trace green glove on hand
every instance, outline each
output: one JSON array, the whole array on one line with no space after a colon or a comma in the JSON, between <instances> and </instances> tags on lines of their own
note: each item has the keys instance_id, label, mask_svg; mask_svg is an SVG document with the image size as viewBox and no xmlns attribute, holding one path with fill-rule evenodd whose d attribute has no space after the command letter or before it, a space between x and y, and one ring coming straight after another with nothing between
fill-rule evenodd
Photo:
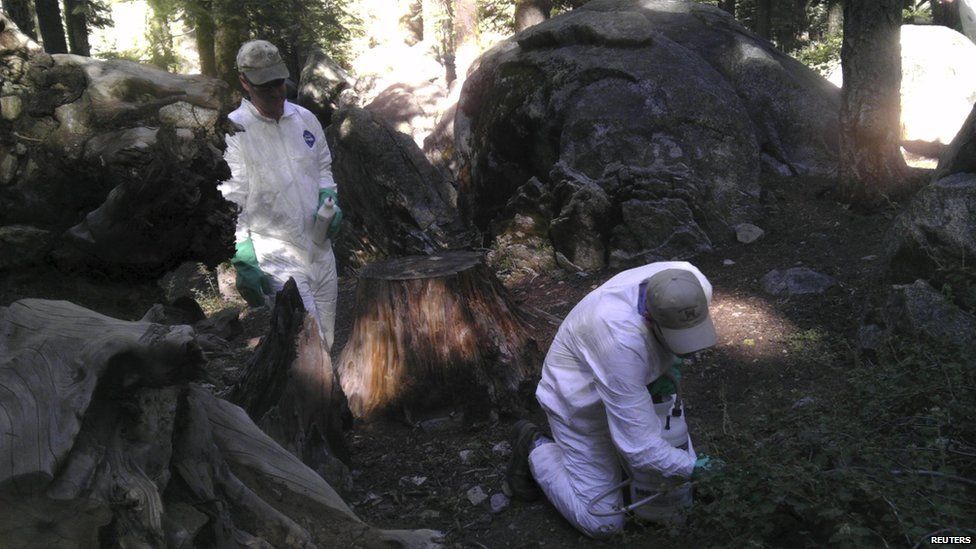
<instances>
[{"instance_id":1,"label":"green glove on hand","mask_svg":"<svg viewBox=\"0 0 976 549\"><path fill-rule=\"evenodd\" d=\"M335 191L331 189L319 189L318 208L321 208L327 199L332 199L335 214L330 224L327 233L327 237L332 240L338 234L343 215L338 203L337 195Z\"/></svg>"},{"instance_id":2,"label":"green glove on hand","mask_svg":"<svg viewBox=\"0 0 976 549\"><path fill-rule=\"evenodd\" d=\"M676 357L675 361L666 374L661 376L651 383L648 388L649 392L653 396L667 397L677 393L677 384L681 378L681 372L680 370L683 365L683 359Z\"/></svg>"},{"instance_id":3,"label":"green glove on hand","mask_svg":"<svg viewBox=\"0 0 976 549\"><path fill-rule=\"evenodd\" d=\"M236 283L237 289L240 294L250 306L261 306L265 304L265 295L271 293L270 278L260 269L257 259L252 240L249 238L236 244L235 249L236 253L231 261L237 272Z\"/></svg>"},{"instance_id":4,"label":"green glove on hand","mask_svg":"<svg viewBox=\"0 0 976 549\"><path fill-rule=\"evenodd\" d=\"M725 462L720 459L703 455L696 460L691 478L694 480L701 480L715 477L725 468Z\"/></svg>"}]
</instances>

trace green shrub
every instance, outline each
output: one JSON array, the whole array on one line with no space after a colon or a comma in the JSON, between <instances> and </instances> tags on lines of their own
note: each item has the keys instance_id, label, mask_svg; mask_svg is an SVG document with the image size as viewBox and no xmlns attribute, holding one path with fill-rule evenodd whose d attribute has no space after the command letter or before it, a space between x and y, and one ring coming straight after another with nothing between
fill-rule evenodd
<instances>
[{"instance_id":1,"label":"green shrub","mask_svg":"<svg viewBox=\"0 0 976 549\"><path fill-rule=\"evenodd\" d=\"M947 535L972 535L976 526L976 397L976 369L962 356L949 356L943 351L908 345L885 352L879 364L861 363L837 371L834 377L840 381L814 395L813 403L797 409L768 410L730 435L710 433L714 453L729 462L723 475L697 484L696 503L685 526L667 531L675 540L693 540L696 546L722 547L811 546L869 547L916 545L937 531Z\"/></svg>"}]
</instances>

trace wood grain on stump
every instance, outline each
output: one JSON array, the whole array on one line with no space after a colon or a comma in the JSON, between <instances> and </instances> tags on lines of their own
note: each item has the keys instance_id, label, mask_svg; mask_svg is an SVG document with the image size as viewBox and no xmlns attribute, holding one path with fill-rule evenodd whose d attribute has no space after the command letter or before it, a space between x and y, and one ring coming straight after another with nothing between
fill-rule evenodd
<instances>
[{"instance_id":1,"label":"wood grain on stump","mask_svg":"<svg viewBox=\"0 0 976 549\"><path fill-rule=\"evenodd\" d=\"M438 255L405 257L372 264L363 270L358 281L354 327L339 360L339 379L355 417L366 417L397 404L417 409L452 403L464 405L466 420L487 416L492 408L508 408L519 405L530 394L541 363L541 357L528 325L509 298L504 288L475 252L448 252Z\"/></svg>"}]
</instances>

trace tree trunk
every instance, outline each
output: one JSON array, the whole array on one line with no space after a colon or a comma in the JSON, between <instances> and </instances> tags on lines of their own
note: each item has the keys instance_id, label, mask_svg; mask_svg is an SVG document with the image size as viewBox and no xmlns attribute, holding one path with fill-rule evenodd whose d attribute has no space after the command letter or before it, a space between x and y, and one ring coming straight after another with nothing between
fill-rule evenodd
<instances>
[{"instance_id":1,"label":"tree trunk","mask_svg":"<svg viewBox=\"0 0 976 549\"><path fill-rule=\"evenodd\" d=\"M215 30L213 10L213 3L209 0L190 0L186 7L191 22L195 28L194 33L200 65L200 72L204 75L214 77L218 76L215 52Z\"/></svg>"},{"instance_id":2,"label":"tree trunk","mask_svg":"<svg viewBox=\"0 0 976 549\"><path fill-rule=\"evenodd\" d=\"M841 126L840 175L846 198L856 205L869 208L878 206L886 197L890 198L904 190L907 168L900 152L900 94L901 72L900 46L901 0L846 0L844 14L844 36L841 55L844 83L842 91Z\"/></svg>"},{"instance_id":3,"label":"tree trunk","mask_svg":"<svg viewBox=\"0 0 976 549\"><path fill-rule=\"evenodd\" d=\"M240 10L236 3L229 0L214 0L213 7L215 30L214 40L215 44L215 60L217 76L229 84L231 90L240 90L236 65L236 58L239 48L248 38L248 25L245 15Z\"/></svg>"},{"instance_id":4,"label":"tree trunk","mask_svg":"<svg viewBox=\"0 0 976 549\"><path fill-rule=\"evenodd\" d=\"M476 252L449 252L440 255L406 257L373 264L363 270L358 280L355 320L352 332L339 360L339 377L354 415L365 418L399 404L409 410L427 409L447 404L461 404L468 423L489 417L493 408L515 409L531 396L541 359L529 326L508 298L504 289Z\"/></svg>"},{"instance_id":5,"label":"tree trunk","mask_svg":"<svg viewBox=\"0 0 976 549\"><path fill-rule=\"evenodd\" d=\"M37 15L38 23L44 50L49 53L67 53L68 49L65 34L64 27L62 26L60 6L58 0L35 0L35 7Z\"/></svg>"},{"instance_id":6,"label":"tree trunk","mask_svg":"<svg viewBox=\"0 0 976 549\"><path fill-rule=\"evenodd\" d=\"M67 25L67 36L71 53L84 56L90 56L89 31L87 24L87 18L84 7L84 0L64 0L65 14L65 21Z\"/></svg>"},{"instance_id":7,"label":"tree trunk","mask_svg":"<svg viewBox=\"0 0 976 549\"><path fill-rule=\"evenodd\" d=\"M36 41L37 37L35 29L33 14L31 10L29 0L4 0L3 7L11 19L21 31L32 39Z\"/></svg>"},{"instance_id":8,"label":"tree trunk","mask_svg":"<svg viewBox=\"0 0 976 549\"><path fill-rule=\"evenodd\" d=\"M720 0L719 7L734 17L735 17L736 0Z\"/></svg>"},{"instance_id":9,"label":"tree trunk","mask_svg":"<svg viewBox=\"0 0 976 549\"><path fill-rule=\"evenodd\" d=\"M551 0L516 0L514 15L515 31L518 32L547 20L551 14L552 4Z\"/></svg>"},{"instance_id":10,"label":"tree trunk","mask_svg":"<svg viewBox=\"0 0 976 549\"><path fill-rule=\"evenodd\" d=\"M772 35L772 11L773 7L772 0L757 0L755 14L755 32L767 40L771 39Z\"/></svg>"},{"instance_id":11,"label":"tree trunk","mask_svg":"<svg viewBox=\"0 0 976 549\"><path fill-rule=\"evenodd\" d=\"M445 78L448 83L453 81L457 77L455 59L456 45L454 39L454 25L453 0L422 0L423 36L429 47L433 50L437 60L445 67Z\"/></svg>"},{"instance_id":12,"label":"tree trunk","mask_svg":"<svg viewBox=\"0 0 976 549\"><path fill-rule=\"evenodd\" d=\"M961 29L961 22L959 8L959 0L952 1L930 0L933 24L944 26L957 30Z\"/></svg>"},{"instance_id":13,"label":"tree trunk","mask_svg":"<svg viewBox=\"0 0 976 549\"><path fill-rule=\"evenodd\" d=\"M262 341L244 375L228 396L228 400L242 407L259 427L334 486L351 485L351 477L344 463L348 464L350 455L342 434L344 416L351 422L344 395L333 375L332 362L321 338L315 320L307 314L293 278L289 280L277 296L271 320L271 331Z\"/></svg>"},{"instance_id":14,"label":"tree trunk","mask_svg":"<svg viewBox=\"0 0 976 549\"><path fill-rule=\"evenodd\" d=\"M829 5L827 20L827 34L830 36L834 36L842 34L843 30L843 17L844 11L843 2L839 0Z\"/></svg>"},{"instance_id":15,"label":"tree trunk","mask_svg":"<svg viewBox=\"0 0 976 549\"><path fill-rule=\"evenodd\" d=\"M148 4L152 11L149 23L148 36L150 48L150 63L164 70L168 70L174 66L176 61L173 49L173 40L169 25L171 14L168 3L163 0L149 0Z\"/></svg>"}]
</instances>

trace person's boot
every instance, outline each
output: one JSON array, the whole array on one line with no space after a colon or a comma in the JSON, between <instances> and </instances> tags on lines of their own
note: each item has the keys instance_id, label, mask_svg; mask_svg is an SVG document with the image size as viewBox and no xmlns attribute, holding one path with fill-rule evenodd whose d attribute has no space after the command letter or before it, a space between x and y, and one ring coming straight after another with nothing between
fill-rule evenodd
<instances>
[{"instance_id":1,"label":"person's boot","mask_svg":"<svg viewBox=\"0 0 976 549\"><path fill-rule=\"evenodd\" d=\"M533 501L541 497L541 490L532 476L528 459L530 452L535 448L537 440L543 435L536 425L527 420L518 420L512 428L511 441L512 452L506 473L506 483L513 498L525 501Z\"/></svg>"}]
</instances>

